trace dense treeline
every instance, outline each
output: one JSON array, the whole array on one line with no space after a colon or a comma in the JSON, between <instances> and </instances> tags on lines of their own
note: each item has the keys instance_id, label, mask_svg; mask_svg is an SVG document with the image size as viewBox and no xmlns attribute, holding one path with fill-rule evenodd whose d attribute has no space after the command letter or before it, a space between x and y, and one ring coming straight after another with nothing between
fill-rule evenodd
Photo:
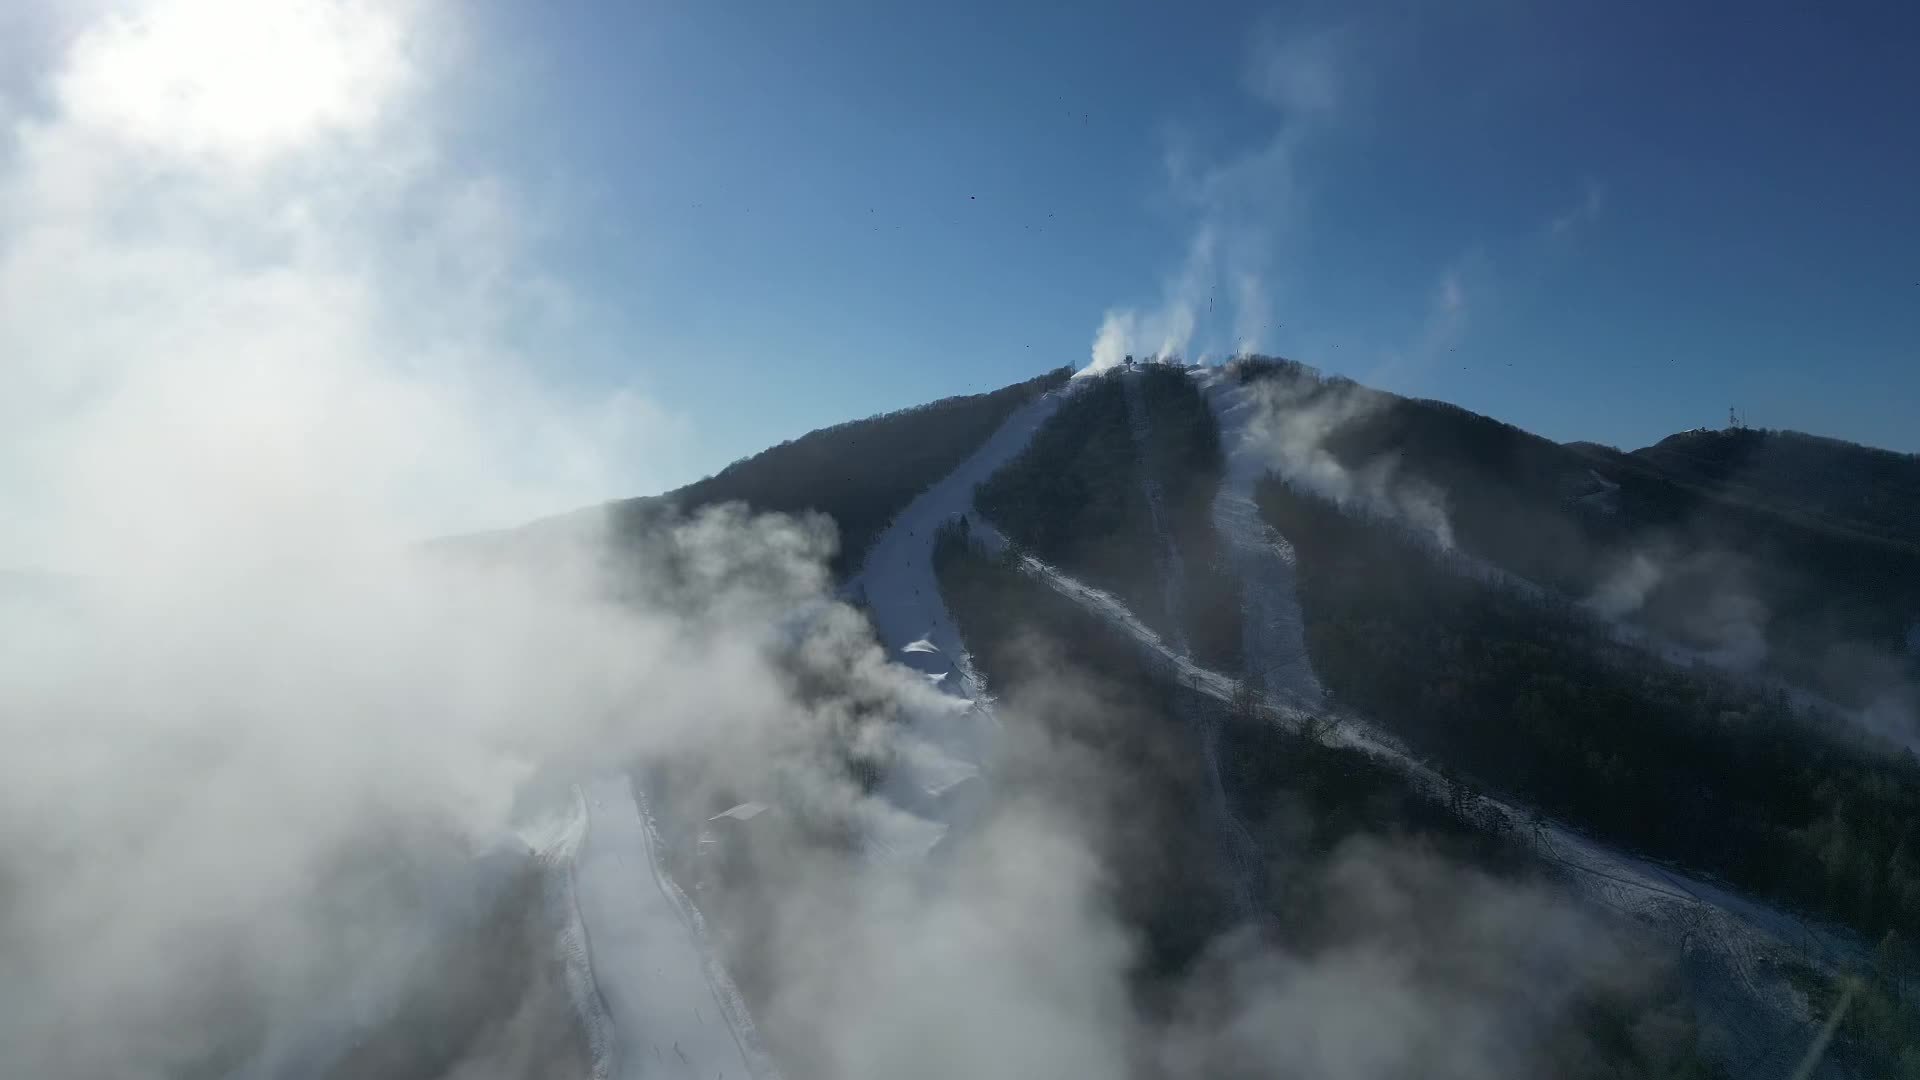
<instances>
[{"instance_id":1,"label":"dense treeline","mask_svg":"<svg viewBox=\"0 0 1920 1080\"><path fill-rule=\"evenodd\" d=\"M1840 1051L1861 1074L1895 1080L1920 1080L1920 997L1914 990L1920 983L1920 952L1895 932L1884 936L1863 970L1831 979L1801 965L1792 971L1796 983L1807 996L1810 1011L1817 1016L1840 1015ZM1840 1009L1840 999L1851 990L1845 1009Z\"/></svg>"},{"instance_id":2,"label":"dense treeline","mask_svg":"<svg viewBox=\"0 0 1920 1080\"><path fill-rule=\"evenodd\" d=\"M1920 605L1920 543L1856 531L1845 520L1816 515L1814 505L1765 505L1749 500L1742 488L1700 485L1640 466L1635 456L1582 447L1589 460L1618 480L1617 514L1582 517L1589 544L1600 551L1602 573L1616 573L1634 552L1652 553L1664 572L1635 617L1674 638L1710 645L1721 630L1713 614L1733 607L1743 633L1751 625L1766 643L1768 667L1788 679L1849 705L1863 705L1912 683L1919 671L1907 649ZM1828 480L1837 489L1852 488L1857 479L1838 469Z\"/></svg>"},{"instance_id":3,"label":"dense treeline","mask_svg":"<svg viewBox=\"0 0 1920 1080\"><path fill-rule=\"evenodd\" d=\"M1033 754L1006 753L993 785L1005 800L1029 787L1047 797L1096 801L1075 806L1088 819L1102 824L1101 861L1111 872L1111 901L1129 925L1138 929L1145 947L1140 976L1148 980L1175 975L1194 961L1209 941L1232 926L1236 918L1219 837L1200 808L1208 804L1205 767L1198 743L1176 716L1175 695L1190 693L1142 669L1134 643L1076 606L1003 564L973 551L961 530L949 528L936 541L934 560L940 587L975 666L998 701L1006 741L1034 750ZM1118 381L1103 382L1118 394Z\"/></svg>"},{"instance_id":4,"label":"dense treeline","mask_svg":"<svg viewBox=\"0 0 1920 1080\"><path fill-rule=\"evenodd\" d=\"M1446 936L1449 903L1473 901L1450 887L1483 879L1513 883L1543 872L1497 824L1422 793L1389 766L1357 750L1325 744L1308 728L1279 723L1248 699L1228 708L1176 685L1168 672L1141 662L1137 645L1099 619L1001 562L971 550L961 529L944 530L934 553L941 589L977 667L994 691L1013 751L995 784L1003 793L1029 784L1103 800L1090 810L1110 826L1103 862L1116 871L1110 883L1115 908L1141 935L1148 952L1139 974L1147 1001L1180 979L1220 934L1241 922L1224 880L1229 871L1213 853L1225 850L1204 784L1195 709L1223 712L1217 752L1230 805L1258 843L1266 881L1256 919L1263 939L1300 958L1362 946L1384 932L1417 937L1425 931L1398 922L1391 931L1350 917L1351 897L1342 889L1357 849L1399 887L1437 892L1422 896L1423 918ZM1671 972L1635 985L1592 988L1540 1037L1541 1075L1583 1078L1662 1077L1680 1080L1721 1075L1697 1057L1693 1011ZM1466 976L1441 964L1409 972L1404 978L1433 980L1432 994ZM1018 747L1045 746L1046 752L1024 763ZM1447 956L1451 950L1429 940L1422 955ZM1080 768L1060 769L1063 745ZM1657 970L1662 959L1644 955L1634 963ZM1475 948L1460 953L1482 963Z\"/></svg>"},{"instance_id":5,"label":"dense treeline","mask_svg":"<svg viewBox=\"0 0 1920 1080\"><path fill-rule=\"evenodd\" d=\"M1116 370L1084 381L1033 438L1026 450L978 487L975 503L980 512L1016 542L1038 557L1116 595L1158 631L1166 628L1157 567L1157 552L1128 417L1122 372Z\"/></svg>"},{"instance_id":6,"label":"dense treeline","mask_svg":"<svg viewBox=\"0 0 1920 1080\"><path fill-rule=\"evenodd\" d=\"M1858 532L1920 545L1920 455L1899 453L1800 432L1739 427L1678 433L1634 453L1679 480L1725 490L1742 499L1792 513L1830 520Z\"/></svg>"},{"instance_id":7,"label":"dense treeline","mask_svg":"<svg viewBox=\"0 0 1920 1080\"><path fill-rule=\"evenodd\" d=\"M1322 681L1345 703L1392 726L1419 749L1550 813L1566 817L1617 843L1721 875L1743 887L1796 904L1871 932L1920 929L1920 764L1811 726L1781 694L1761 692L1698 669L1682 669L1618 643L1569 605L1554 606L1460 573L1398 527L1351 514L1270 478L1258 492L1262 512L1296 547L1309 650Z\"/></svg>"},{"instance_id":8,"label":"dense treeline","mask_svg":"<svg viewBox=\"0 0 1920 1080\"><path fill-rule=\"evenodd\" d=\"M1147 365L1137 377L1138 402L1149 420L1143 466L1161 489L1165 526L1185 568L1184 610L1168 614L1183 621L1194 657L1206 666L1227 672L1241 669L1241 599L1238 579L1228 561L1211 518L1211 506L1226 472L1218 424L1194 380L1181 369L1166 365Z\"/></svg>"},{"instance_id":9,"label":"dense treeline","mask_svg":"<svg viewBox=\"0 0 1920 1080\"><path fill-rule=\"evenodd\" d=\"M1920 544L1848 529L1846 519L1818 516L1820 500L1756 502L1743 497L1758 481L1744 473L1745 487L1723 483L1735 470L1662 471L1672 455L1632 455L1589 444L1560 445L1510 425L1442 402L1403 398L1319 375L1303 365L1257 357L1240 364L1243 379L1269 379L1288 392L1290 410L1317 410L1327 429L1319 448L1353 474L1390 465L1398 482L1419 482L1442 494L1453 537L1463 551L1571 598L1615 594L1623 614L1672 639L1694 647L1742 650L1785 678L1856 707L1913 685L1914 660L1902 658L1920 605ZM1837 491L1857 491L1863 482L1836 463L1830 481ZM1895 488L1876 512L1888 517L1906 512L1904 489ZM1799 468L1788 488L1818 484L1807 468ZM1730 442L1761 438L1756 434L1731 434Z\"/></svg>"},{"instance_id":10,"label":"dense treeline","mask_svg":"<svg viewBox=\"0 0 1920 1080\"><path fill-rule=\"evenodd\" d=\"M1135 371L1116 370L1089 380L1067 401L1022 454L981 485L975 500L983 515L1040 558L1121 598L1141 619L1166 637L1179 619L1196 654L1219 666L1235 667L1239 654L1239 592L1218 548L1208 509L1224 469L1218 428L1195 383L1178 367L1152 364ZM1163 522L1187 569L1184 611L1168 611L1162 548L1154 530L1143 484L1149 476L1159 483ZM1135 393L1147 420L1144 441L1137 445L1131 426L1127 394Z\"/></svg>"},{"instance_id":11,"label":"dense treeline","mask_svg":"<svg viewBox=\"0 0 1920 1080\"><path fill-rule=\"evenodd\" d=\"M840 546L832 566L835 577L843 580L855 573L873 541L914 497L953 469L992 434L1013 410L1041 393L1063 384L1072 372L1065 368L985 394L956 397L815 431L733 463L715 475L660 496L627 500L612 507L625 528L642 528L660 516L730 501L742 501L756 511L796 513L811 510L828 514L839 528Z\"/></svg>"}]
</instances>

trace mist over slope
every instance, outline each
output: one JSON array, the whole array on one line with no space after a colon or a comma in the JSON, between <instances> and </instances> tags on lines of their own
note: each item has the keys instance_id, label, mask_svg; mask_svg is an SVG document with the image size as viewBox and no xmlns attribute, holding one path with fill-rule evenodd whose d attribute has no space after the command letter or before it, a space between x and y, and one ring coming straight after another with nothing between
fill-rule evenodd
<instances>
[{"instance_id":1,"label":"mist over slope","mask_svg":"<svg viewBox=\"0 0 1920 1080\"><path fill-rule=\"evenodd\" d=\"M936 550L942 589L1001 718L1000 756L987 769L996 798L1039 807L1097 872L1074 893L1126 947L1119 964L1038 987L1055 1017L1068 990L1105 1002L1097 1045L1130 1045L1131 1069L1176 1076L1195 1066L1336 1076L1394 1076L1447 1053L1465 1075L1789 1075L1823 1016L1807 1010L1833 976L1831 954L1779 942L1748 951L1637 940L1639 922L1571 901L1557 867L1512 842L1523 821L1481 812L1476 787L1534 796L1579 790L1545 778L1560 758L1500 728L1526 722L1527 696L1467 701L1504 759L1464 753L1457 735L1421 742L1450 786L1445 800L1363 753L1327 745L1320 721L1292 728L1248 699L1220 729L1193 719L1219 709L1112 637L1115 628L1066 610L996 556L986 532L957 517ZM1384 433L1401 401L1282 364L1246 363L1235 370L1264 405L1249 430L1268 450L1274 474L1352 521L1359 534L1328 549L1303 518L1273 518L1281 544L1292 532L1307 594L1311 662L1330 664L1329 723L1353 709L1391 727L1453 726L1446 700L1391 697L1415 666L1390 650L1359 658L1330 639L1329 584L1373 580L1389 603L1371 617L1427 627L1470 650L1428 649L1444 679L1471 686L1491 626L1480 593L1501 597L1523 640L1561 616L1584 621L1586 638L1557 631L1556 652L1522 654L1529 676L1577 688L1630 650L1713 720L1677 759L1662 739L1631 734L1671 705L1614 695L1562 720L1577 747L1598 747L1600 767L1635 777L1656 763L1674 774L1658 791L1707 784L1706 802L1681 805L1644 792L1585 804L1534 800L1532 806L1611 836L1606 810L1639 807L1648 831L1620 837L1632 850L1694 835L1700 843L1678 856L1709 872L1747 836L1797 828L1790 842L1850 879L1829 853L1871 837L1852 865L1896 867L1874 899L1809 891L1793 898L1874 935L1900 922L1911 881L1898 875L1904 765L1842 726L1741 689L1741 669L1676 663L1615 615L1534 583L1480 551L1500 513L1584 529L1583 515L1615 517L1615 482L1590 457L1437 403L1414 403L1407 455ZM1164 548L1195 544L1193 565L1218 570L1203 507L1221 472L1218 432L1185 429L1182 401L1200 400L1185 370L1155 365L1082 380L1027 450L981 488L976 512L1024 551L1044 552L1095 579L1171 642L1203 630L1239 599L1200 603L1169 586ZM1530 912L1472 946L1486 969L1418 968L1434 981L1402 1004L1406 1026L1366 1033L1384 1046L1362 1063L1354 1046L1319 1046L1302 1065L1299 1042L1239 1044L1210 1021L1201 1034L1168 1023L1170 1003L1191 998L1228 1011L1276 1000L1262 1023L1320 1028L1388 1000L1388 982L1343 981L1353 996L1319 1019L1285 988L1289 977L1313 978L1333 939L1373 957L1389 940L1445 953L1457 929L1418 914L1460 888L1460 874L1494 874L1477 904ZM762 825L760 834L683 842L734 959L748 971L775 1045L833 1076L847 1047L819 1037L808 1009L790 997L783 957L797 931L783 912L819 868L788 826ZM1861 833L1857 816L1826 823L1793 792L1754 776L1744 809L1713 786L1770 738L1801 739L1839 784L1893 785L1889 834ZM1464 978L1538 995L1538 964L1587 970L1596 981L1518 1021L1502 1018L1484 1043L1418 1035ZM1898 997L1906 949L1895 936L1875 954L1872 1020L1847 1019L1841 1044L1816 1064L1824 1076L1870 1074L1903 1052ZM1370 882L1340 904L1384 904L1395 916L1329 940L1313 900L1330 851L1341 880ZM1249 832L1261 863L1256 905L1235 885L1233 831ZM956 1059L1024 1075L1034 1048L1024 1042ZM1536 933L1568 919L1580 958L1542 961ZM1131 378L1164 428L1138 441L1126 397ZM1230 821L1214 816L1206 778L1218 744ZM709 842L735 845L725 871L708 876L693 853ZM965 867L982 836L960 833L935 866ZM1487 1024L1496 996L1452 1016L1455 1025ZM1213 657L1233 673L1272 658L1236 655L1237 644ZM695 803L694 819L751 793L732 790ZM1438 847L1439 866L1414 873L1402 860L1426 858ZM1058 884L996 877L1002 887L1052 889ZM1538 553L1487 546L1513 566ZM1439 595L1412 573L1431 560ZM1172 519L1154 524L1153 484ZM1326 550L1351 563L1327 576ZM1487 478L1488 492L1446 486ZM842 977L835 995L861 1000ZM1715 693L1752 702L1722 708ZM1818 889L1822 871L1793 880Z\"/></svg>"},{"instance_id":2,"label":"mist over slope","mask_svg":"<svg viewBox=\"0 0 1920 1080\"><path fill-rule=\"evenodd\" d=\"M690 1077L751 1080L1666 1077L1919 1076L1920 784L1912 752L1920 596L1910 460L1780 433L1688 433L1636 453L1551 442L1442 403L1407 400L1256 356L1217 370L1131 360L1138 341L1185 347L1220 268L1251 301L1262 291L1237 210L1205 223L1161 313L1110 312L1082 378L1066 370L804 435L670 493L611 502L684 444L685 424L632 383L628 340L555 274L541 198L487 165L492 138L446 100L476 92L456 10L435 0L138 0L61 7L0 80L0 490L0 1073L50 1079ZM1293 141L1334 132L1310 54L1271 102L1307 122L1205 188L1236 200L1293 174ZM1432 344L1456 336L1464 297L1450 274ZM1265 303L1240 305L1236 339L1257 340ZM476 536L561 506L589 509Z\"/></svg>"},{"instance_id":3,"label":"mist over slope","mask_svg":"<svg viewBox=\"0 0 1920 1080\"><path fill-rule=\"evenodd\" d=\"M1920 616L1920 545L1854 530L1846 519L1756 502L1737 483L1713 483L1647 459L1588 444L1562 445L1442 402L1405 399L1280 363L1263 391L1286 409L1275 435L1297 485L1405 522L1439 546L1645 632L1683 654L1822 698L1881 736L1905 744L1920 736L1913 629ZM1916 503L1897 484L1874 487L1889 513L1910 512ZM1870 482L1836 464L1832 490ZM1786 438L1730 431L1722 441L1745 444Z\"/></svg>"},{"instance_id":4,"label":"mist over slope","mask_svg":"<svg viewBox=\"0 0 1920 1080\"><path fill-rule=\"evenodd\" d=\"M1194 691L955 532L940 541L939 581L1001 716L984 813L923 867L872 864L858 838L893 813L879 779L917 749L902 718L944 704L835 600L836 506L873 520L913 485L971 451L970 434L1053 379L950 405L957 428L928 452L780 491L797 518L666 498L429 548L394 561L360 553L305 581L250 569L244 604L205 624L191 587L223 582L208 572L71 611L70 633L8 671L12 700L88 720L10 789L15 822L93 808L65 838L10 838L10 957L36 986L138 1019L79 1057L25 1003L16 1014L45 1076L149 1062L149 1074L580 1075L588 1055L555 967L558 918L527 885L534 862L510 837L555 804L569 776L608 766L639 776L662 817L667 860L703 913L780 1066L789 1076L1030 1075L1574 1076L1786 1075L1727 1066L1753 1005L1702 1001L1690 960L1626 921L1587 908L1470 797L1439 799L1381 762L1245 701L1229 708ZM1740 866L1713 862L1772 814L1817 864L1884 868L1873 895L1795 895L1872 935L1910 908L1898 810L1883 835L1846 834L1868 803L1853 795L1824 835L1780 784L1725 801L1715 778L1751 764L1771 704L1713 705L1687 760L1620 719L1663 707L1624 693L1587 716L1550 697L1557 685L1592 686L1620 642L1558 630L1527 671L1549 681L1503 699L1474 688L1504 617L1527 639L1556 608L1515 585L1543 556L1491 527L1514 520L1601 539L1639 504L1609 499L1636 482L1572 451L1435 403L1409 403L1296 371L1240 367L1280 491L1261 500L1300 571L1309 657L1337 701L1405 732L1458 781L1516 793L1604 833L1610 796L1657 759L1673 774L1658 790L1704 784L1708 801L1681 807L1644 792L1623 800L1649 816L1633 845L1694 837L1673 855L1761 888ZM1132 602L1147 622L1231 677L1274 659L1245 653L1239 592L1208 511L1224 471L1220 435L1189 372L1161 367L1081 381L1027 451L981 488L980 509L1024 550L1046 551ZM1547 771L1568 758L1499 731L1542 703L1617 776L1585 803ZM1852 1020L1826 1069L1865 1069L1898 1044L1901 944L1874 968L1881 1021ZM217 894L220 926L298 943L190 996L175 989L232 938L189 930ZM74 673L105 664L101 650L167 625L196 628L130 673L160 695L105 696ZM201 875L168 906L100 907L102 875L162 873L189 852ZM1355 582L1373 582L1369 654L1341 643ZM867 445L853 424L802 441L824 465ZM71 948L74 918L118 923L109 954ZM1843 785L1875 774L1872 759L1817 751ZM1045 1018L988 1050L968 1025ZM706 819L748 801L772 810L722 829ZM1565 611L1602 627L1620 616L1565 595ZM1712 680L1681 665L1668 677L1687 700ZM151 863L115 862L108 836L130 837ZM1824 1002L1830 974L1808 965L1803 1002ZM1787 986L1797 958L1781 953L1760 983ZM1255 889L1235 884L1247 871L1231 832L1250 838ZM1167 589L1168 551L1184 561L1183 590ZM147 957L131 983L111 957ZM261 881L260 844L276 852L272 882ZM1449 717L1469 705L1483 742ZM242 820L254 842L234 847L227 823ZM110 732L119 750L80 752ZM1436 634L1410 655L1391 643Z\"/></svg>"}]
</instances>

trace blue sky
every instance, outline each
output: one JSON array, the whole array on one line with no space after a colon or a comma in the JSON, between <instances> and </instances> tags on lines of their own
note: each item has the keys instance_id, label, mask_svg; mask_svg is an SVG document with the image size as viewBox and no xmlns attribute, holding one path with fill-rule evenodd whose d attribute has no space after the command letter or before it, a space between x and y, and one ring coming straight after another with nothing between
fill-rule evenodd
<instances>
[{"instance_id":1,"label":"blue sky","mask_svg":"<svg viewBox=\"0 0 1920 1080\"><path fill-rule=\"evenodd\" d=\"M499 526L621 495L662 491L814 427L1007 384L1051 368L1171 349L1197 360L1255 347L1401 392L1443 398L1551 436L1635 447L1742 409L1750 420L1920 452L1920 137L1919 13L1912 4L1666 8L1593 2L1297 5L878 5L345 0L35 0L0 7L0 431L0 487L14 515L0 561L58 566L124 558L88 544L137 534L146 553L228 535L249 552L352 522L371 539Z\"/></svg>"},{"instance_id":2,"label":"blue sky","mask_svg":"<svg viewBox=\"0 0 1920 1080\"><path fill-rule=\"evenodd\" d=\"M1195 328L1187 354L1231 351L1249 290L1267 312L1251 344L1405 392L1445 398L1550 435L1635 446L1743 408L1751 420L1920 451L1920 197L1920 74L1910 67L1920 30L1911 4L1827 11L1786 4L1674 11L1596 4L1479 3L1394 8L1128 5L559 4L492 8L476 29L503 88L475 137L565 217L551 256L606 309L617 345L606 357L694 425L694 473L821 424L1000 384L1055 364L1082 365L1106 310L1164 308L1202 230L1213 229ZM1182 190L1233 173L1224 196Z\"/></svg>"}]
</instances>

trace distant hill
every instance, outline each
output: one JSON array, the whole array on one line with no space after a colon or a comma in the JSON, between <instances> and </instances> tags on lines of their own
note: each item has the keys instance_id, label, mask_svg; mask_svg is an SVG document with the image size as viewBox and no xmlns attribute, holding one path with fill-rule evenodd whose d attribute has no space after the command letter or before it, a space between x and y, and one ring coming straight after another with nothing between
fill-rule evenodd
<instances>
[{"instance_id":1,"label":"distant hill","mask_svg":"<svg viewBox=\"0 0 1920 1080\"><path fill-rule=\"evenodd\" d=\"M1720 490L1729 496L1788 513L1815 517L1863 533L1908 543L1920 543L1920 455L1898 453L1796 431L1732 428L1678 433L1632 453L1677 480Z\"/></svg>"},{"instance_id":2,"label":"distant hill","mask_svg":"<svg viewBox=\"0 0 1920 1080\"><path fill-rule=\"evenodd\" d=\"M739 501L755 512L822 513L834 520L840 542L830 570L842 582L856 573L871 543L915 496L957 466L1020 405L1068 380L1072 369L1063 368L986 393L954 397L819 429L734 462L716 474L659 495L633 497L540 520L514 529L442 539L434 544L469 556L519 558L546 541L566 537L577 526L610 511L616 535L634 539L662 523L710 506Z\"/></svg>"}]
</instances>

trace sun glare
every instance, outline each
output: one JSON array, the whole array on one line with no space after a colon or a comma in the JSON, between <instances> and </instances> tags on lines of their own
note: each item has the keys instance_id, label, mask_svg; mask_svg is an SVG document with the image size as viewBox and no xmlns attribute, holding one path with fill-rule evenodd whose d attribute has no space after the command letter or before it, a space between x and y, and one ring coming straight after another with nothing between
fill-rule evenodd
<instances>
[{"instance_id":1,"label":"sun glare","mask_svg":"<svg viewBox=\"0 0 1920 1080\"><path fill-rule=\"evenodd\" d=\"M295 148L324 133L357 133L374 123L406 72L399 23L391 7L327 0L163 0L139 12L110 19L78 41L61 82L61 97L74 116L142 143L172 151L251 160Z\"/></svg>"}]
</instances>

